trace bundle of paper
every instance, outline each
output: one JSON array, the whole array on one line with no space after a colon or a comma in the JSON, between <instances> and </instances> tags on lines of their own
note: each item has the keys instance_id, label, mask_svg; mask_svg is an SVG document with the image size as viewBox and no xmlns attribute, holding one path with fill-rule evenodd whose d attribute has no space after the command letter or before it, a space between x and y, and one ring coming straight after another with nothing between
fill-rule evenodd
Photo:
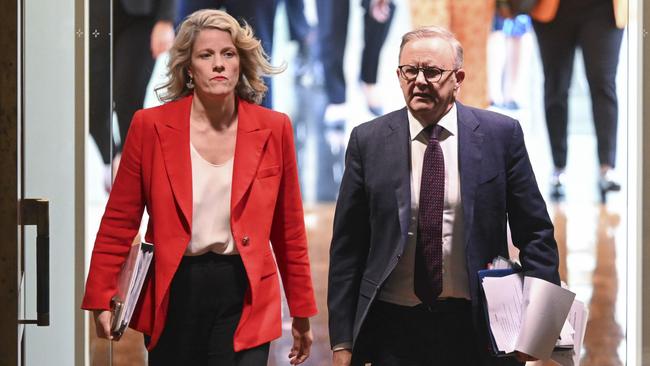
<instances>
[{"instance_id":1,"label":"bundle of paper","mask_svg":"<svg viewBox=\"0 0 650 366\"><path fill-rule=\"evenodd\" d=\"M492 269L511 269L517 272L521 270L521 265L518 263L510 259L505 258L501 256L496 256L493 260L489 268Z\"/></svg>"},{"instance_id":2,"label":"bundle of paper","mask_svg":"<svg viewBox=\"0 0 650 366\"><path fill-rule=\"evenodd\" d=\"M553 350L562 350L566 352L574 352L584 333L577 332L576 324L566 320L574 303L575 294L559 286L537 278L524 276L513 269L497 269L479 271L485 299L484 305L491 335L493 352L498 356L507 356L517 350L543 360L550 360ZM579 302L574 309L579 310Z\"/></svg>"},{"instance_id":3,"label":"bundle of paper","mask_svg":"<svg viewBox=\"0 0 650 366\"><path fill-rule=\"evenodd\" d=\"M118 289L116 294L112 299L112 310L113 320L111 330L115 340L119 340L129 323L134 310L137 303L150 265L153 258L153 244L142 242L132 246L128 256L122 268L118 281Z\"/></svg>"},{"instance_id":4,"label":"bundle of paper","mask_svg":"<svg viewBox=\"0 0 650 366\"><path fill-rule=\"evenodd\" d=\"M574 346L569 349L555 349L551 356L551 359L561 366L578 366L580 362L581 349L585 334L588 316L588 311L583 303L577 300L574 300L566 321L574 331L571 340Z\"/></svg>"}]
</instances>

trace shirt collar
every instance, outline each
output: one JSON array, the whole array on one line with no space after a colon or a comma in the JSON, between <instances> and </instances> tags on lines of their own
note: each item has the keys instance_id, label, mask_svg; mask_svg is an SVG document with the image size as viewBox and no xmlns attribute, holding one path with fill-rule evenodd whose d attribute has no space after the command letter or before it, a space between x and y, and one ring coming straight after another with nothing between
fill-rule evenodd
<instances>
[{"instance_id":1,"label":"shirt collar","mask_svg":"<svg viewBox=\"0 0 650 366\"><path fill-rule=\"evenodd\" d=\"M439 126L443 127L444 130L448 131L450 135L457 135L457 112L456 103L453 103L451 109L442 117L438 123ZM411 140L415 140L418 135L424 130L425 126L412 115L411 111L407 107L407 113Z\"/></svg>"}]
</instances>

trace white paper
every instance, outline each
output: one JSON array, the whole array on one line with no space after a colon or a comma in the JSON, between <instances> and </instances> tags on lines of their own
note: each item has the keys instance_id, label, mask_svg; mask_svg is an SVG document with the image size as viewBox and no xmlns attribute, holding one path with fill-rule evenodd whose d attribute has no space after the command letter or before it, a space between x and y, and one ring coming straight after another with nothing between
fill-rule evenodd
<instances>
[{"instance_id":1,"label":"white paper","mask_svg":"<svg viewBox=\"0 0 650 366\"><path fill-rule=\"evenodd\" d=\"M559 338L575 296L572 292L549 282L533 277L524 277L521 273L500 277L483 277L482 283L486 298L486 303L491 330L498 350L506 353L510 353L516 350L530 355L542 360L548 360ZM575 326L572 324L564 329L564 337L574 338L580 332L575 331Z\"/></svg>"},{"instance_id":2,"label":"white paper","mask_svg":"<svg viewBox=\"0 0 650 366\"><path fill-rule=\"evenodd\" d=\"M569 351L557 351L552 354L552 360L562 366L578 366L580 363L581 350L584 338L588 316L588 311L583 303L577 300L574 300L566 321L573 327L574 331L573 341L574 345L573 349Z\"/></svg>"},{"instance_id":3,"label":"white paper","mask_svg":"<svg viewBox=\"0 0 650 366\"><path fill-rule=\"evenodd\" d=\"M558 348L573 349L574 343L574 339L575 331L569 320L567 316L560 333L560 336L556 343L555 347ZM569 316L571 314L569 311Z\"/></svg>"},{"instance_id":4,"label":"white paper","mask_svg":"<svg viewBox=\"0 0 650 366\"><path fill-rule=\"evenodd\" d=\"M129 290L129 294L128 298L133 298L135 301L127 301L126 306L124 319L131 319L133 313L146 276L148 271L149 266L153 257L153 252L148 252L140 251L139 255L142 255L142 260L138 262L138 267L136 270L136 274L133 281L132 286Z\"/></svg>"},{"instance_id":5,"label":"white paper","mask_svg":"<svg viewBox=\"0 0 650 366\"><path fill-rule=\"evenodd\" d=\"M153 258L153 250L143 250L143 246L152 246L148 243L137 243L131 247L130 251L121 271L118 281L118 290L115 299L121 304L114 315L115 317L112 330L116 331L122 327L128 325L135 308L151 262Z\"/></svg>"},{"instance_id":6,"label":"white paper","mask_svg":"<svg viewBox=\"0 0 650 366\"><path fill-rule=\"evenodd\" d=\"M575 294L554 284L535 277L525 277L523 290L524 306L524 312L519 337L515 349L542 360L549 359L559 336L573 302Z\"/></svg>"},{"instance_id":7,"label":"white paper","mask_svg":"<svg viewBox=\"0 0 650 366\"><path fill-rule=\"evenodd\" d=\"M509 353L515 350L521 326L522 307L523 301L522 297L523 291L523 275L518 273L502 277L487 277L483 278L483 288L485 293L491 329L498 349Z\"/></svg>"}]
</instances>

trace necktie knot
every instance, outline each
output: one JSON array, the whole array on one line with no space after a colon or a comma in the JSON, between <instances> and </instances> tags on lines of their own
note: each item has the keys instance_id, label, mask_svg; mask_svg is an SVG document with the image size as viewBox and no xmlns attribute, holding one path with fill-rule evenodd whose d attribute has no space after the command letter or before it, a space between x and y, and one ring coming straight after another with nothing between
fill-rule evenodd
<instances>
[{"instance_id":1,"label":"necktie knot","mask_svg":"<svg viewBox=\"0 0 650 366\"><path fill-rule=\"evenodd\" d=\"M442 133L443 127L437 124L433 125L430 125L425 128L425 130L428 135L430 140L434 140L438 141Z\"/></svg>"}]
</instances>

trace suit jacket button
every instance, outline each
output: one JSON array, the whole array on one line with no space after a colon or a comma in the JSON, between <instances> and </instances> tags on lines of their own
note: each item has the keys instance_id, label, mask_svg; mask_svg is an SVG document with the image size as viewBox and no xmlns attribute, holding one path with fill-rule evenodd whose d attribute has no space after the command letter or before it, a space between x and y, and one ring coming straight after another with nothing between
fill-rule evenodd
<instances>
[{"instance_id":1,"label":"suit jacket button","mask_svg":"<svg viewBox=\"0 0 650 366\"><path fill-rule=\"evenodd\" d=\"M242 239L242 245L246 246L248 245L250 240L248 236L244 236Z\"/></svg>"}]
</instances>

